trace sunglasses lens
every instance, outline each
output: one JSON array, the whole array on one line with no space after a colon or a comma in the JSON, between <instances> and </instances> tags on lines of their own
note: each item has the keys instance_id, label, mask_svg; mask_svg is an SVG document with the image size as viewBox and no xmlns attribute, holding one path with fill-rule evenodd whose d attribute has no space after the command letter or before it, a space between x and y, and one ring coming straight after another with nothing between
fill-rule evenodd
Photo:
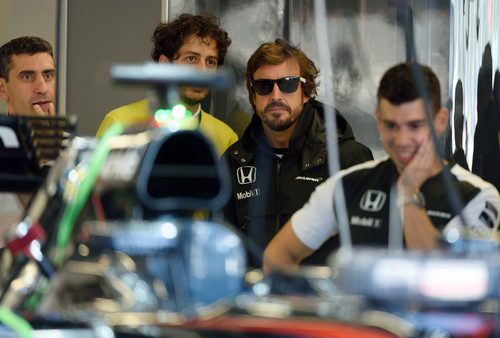
<instances>
[{"instance_id":1,"label":"sunglasses lens","mask_svg":"<svg viewBox=\"0 0 500 338\"><path fill-rule=\"evenodd\" d=\"M275 83L277 83L279 88L281 92L286 93L292 93L296 91L298 87L300 81L300 77L284 77L276 80L266 79L253 80L252 84L256 93L260 95L268 95L273 89Z\"/></svg>"},{"instance_id":2,"label":"sunglasses lens","mask_svg":"<svg viewBox=\"0 0 500 338\"><path fill-rule=\"evenodd\" d=\"M299 81L299 77L284 77L286 78L281 78L277 80L278 86L281 92L286 93L292 93L296 91L298 87Z\"/></svg>"},{"instance_id":3,"label":"sunglasses lens","mask_svg":"<svg viewBox=\"0 0 500 338\"><path fill-rule=\"evenodd\" d=\"M262 95L266 95L270 93L273 89L274 85L274 80L262 79L260 80L254 80L253 83L253 87L254 87L257 94Z\"/></svg>"}]
</instances>

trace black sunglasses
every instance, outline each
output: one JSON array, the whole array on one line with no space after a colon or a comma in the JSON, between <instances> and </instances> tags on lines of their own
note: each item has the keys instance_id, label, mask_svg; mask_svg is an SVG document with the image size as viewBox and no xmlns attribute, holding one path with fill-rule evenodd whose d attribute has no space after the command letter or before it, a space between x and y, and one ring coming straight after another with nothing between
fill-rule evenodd
<instances>
[{"instance_id":1,"label":"black sunglasses","mask_svg":"<svg viewBox=\"0 0 500 338\"><path fill-rule=\"evenodd\" d=\"M285 77L274 80L272 79L262 79L254 80L250 83L254 88L256 93L260 95L267 95L272 92L275 82L278 86L278 87L282 93L291 93L295 92L298 88L299 82L307 83L303 77L297 76L288 76L290 77Z\"/></svg>"}]
</instances>

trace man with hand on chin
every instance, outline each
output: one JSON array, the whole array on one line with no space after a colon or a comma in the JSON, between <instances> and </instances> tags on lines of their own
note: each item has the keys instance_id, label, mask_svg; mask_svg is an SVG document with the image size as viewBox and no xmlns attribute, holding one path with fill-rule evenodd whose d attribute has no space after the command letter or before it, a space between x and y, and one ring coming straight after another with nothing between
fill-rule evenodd
<instances>
[{"instance_id":1,"label":"man with hand on chin","mask_svg":"<svg viewBox=\"0 0 500 338\"><path fill-rule=\"evenodd\" d=\"M430 250L438 247L440 234L453 226L460 229L464 226L474 233L487 237L497 231L499 223L500 197L494 186L454 163L444 163L437 154L431 136L424 104L416 85L410 63L402 63L389 69L381 79L377 95L378 103L376 111L377 126L385 149L390 158L366 162L341 171L318 187L304 206L294 214L265 250L263 267L267 272L274 268L285 270L295 269L299 262L314 252L327 239L338 234L338 225L335 214L334 192L339 183L343 186L352 241L354 245L386 246L388 242L390 203L398 203L403 229L404 244L407 249ZM448 110L441 106L440 84L436 76L429 67L418 65L421 71L425 89L428 94L432 123L438 136L442 136L448 124ZM447 188L440 174L442 170L450 170L452 184L463 204L463 210L456 210L449 202ZM395 184L397 196L391 196L391 189ZM459 211L465 220L463 224Z\"/></svg>"},{"instance_id":2,"label":"man with hand on chin","mask_svg":"<svg viewBox=\"0 0 500 338\"><path fill-rule=\"evenodd\" d=\"M39 37L29 36L24 36L9 41L0 47L0 99L6 102L6 115L28 115L51 116L55 115L56 72L53 57L53 50L49 42ZM19 221L27 202L31 195L24 194L0 193L0 233L15 221ZM0 246L3 245L1 236L0 238Z\"/></svg>"},{"instance_id":3,"label":"man with hand on chin","mask_svg":"<svg viewBox=\"0 0 500 338\"><path fill-rule=\"evenodd\" d=\"M24 36L9 41L0 47L0 98L7 103L6 115L55 115L55 106L56 76L52 48L49 42L39 37L28 36Z\"/></svg>"}]
</instances>

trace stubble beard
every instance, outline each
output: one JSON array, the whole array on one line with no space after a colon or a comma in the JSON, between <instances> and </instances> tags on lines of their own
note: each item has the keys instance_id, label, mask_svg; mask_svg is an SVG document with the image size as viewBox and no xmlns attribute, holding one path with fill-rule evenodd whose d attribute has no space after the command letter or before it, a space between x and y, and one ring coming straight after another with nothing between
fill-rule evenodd
<instances>
[{"instance_id":1,"label":"stubble beard","mask_svg":"<svg viewBox=\"0 0 500 338\"><path fill-rule=\"evenodd\" d=\"M298 107L294 109L282 103L277 102L273 102L268 105L261 112L260 110L258 114L261 118L264 124L268 126L272 130L278 132L284 131L288 129L294 125L296 121L299 114L303 107ZM279 107L287 111L288 115L286 119L277 119L272 116L272 112L268 112L269 108L270 109L274 107Z\"/></svg>"},{"instance_id":2,"label":"stubble beard","mask_svg":"<svg viewBox=\"0 0 500 338\"><path fill-rule=\"evenodd\" d=\"M182 88L180 93L182 102L186 104L187 105L192 106L196 105L200 103L207 97L209 93L206 89L203 93L197 94L199 93L191 93L188 88Z\"/></svg>"}]
</instances>

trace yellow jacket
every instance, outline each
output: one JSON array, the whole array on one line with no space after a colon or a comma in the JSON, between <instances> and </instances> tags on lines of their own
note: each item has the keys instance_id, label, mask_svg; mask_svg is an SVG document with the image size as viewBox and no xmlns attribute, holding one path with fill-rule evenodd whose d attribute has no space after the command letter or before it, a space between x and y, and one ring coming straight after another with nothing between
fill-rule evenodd
<instances>
[{"instance_id":1,"label":"yellow jacket","mask_svg":"<svg viewBox=\"0 0 500 338\"><path fill-rule=\"evenodd\" d=\"M96 134L99 138L114 122L120 122L126 127L147 122L150 116L149 111L149 104L147 98L139 101L117 108L108 113L100 125ZM238 140L238 138L235 132L225 123L202 110L199 129L212 143L218 155L221 156L228 147Z\"/></svg>"}]
</instances>

